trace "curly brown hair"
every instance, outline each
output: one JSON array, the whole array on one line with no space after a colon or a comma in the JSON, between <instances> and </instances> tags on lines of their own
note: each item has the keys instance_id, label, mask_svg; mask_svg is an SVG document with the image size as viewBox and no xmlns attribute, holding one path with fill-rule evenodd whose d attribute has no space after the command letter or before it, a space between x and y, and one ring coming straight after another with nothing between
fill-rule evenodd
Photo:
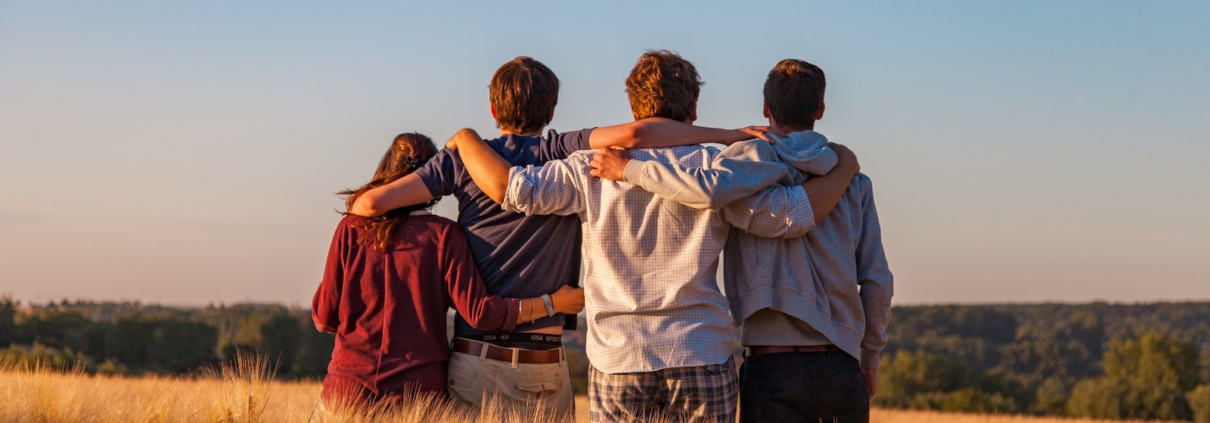
<instances>
[{"instance_id":1,"label":"curly brown hair","mask_svg":"<svg viewBox=\"0 0 1210 423\"><path fill-rule=\"evenodd\" d=\"M692 114L703 84L693 64L676 53L668 50L648 50L640 56L626 80L626 89L634 118L638 120L650 117L660 117L685 122Z\"/></svg>"},{"instance_id":2,"label":"curly brown hair","mask_svg":"<svg viewBox=\"0 0 1210 423\"><path fill-rule=\"evenodd\" d=\"M373 188L388 184L415 171L436 154L437 150L432 140L427 136L417 133L405 133L397 136L380 161L371 181L354 190L344 190L336 194L345 197L346 209L342 214L346 215L358 198ZM360 240L361 244L371 247L378 251L383 251L403 237L399 232L411 211L428 209L438 202L439 197L428 202L392 210L378 217L367 218L353 225L364 233Z\"/></svg>"}]
</instances>

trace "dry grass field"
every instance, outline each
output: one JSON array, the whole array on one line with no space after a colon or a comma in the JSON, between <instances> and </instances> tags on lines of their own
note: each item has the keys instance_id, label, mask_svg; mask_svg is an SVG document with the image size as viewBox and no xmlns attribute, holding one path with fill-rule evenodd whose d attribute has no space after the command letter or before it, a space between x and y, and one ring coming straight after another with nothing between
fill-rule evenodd
<instances>
[{"instance_id":1,"label":"dry grass field","mask_svg":"<svg viewBox=\"0 0 1210 423\"><path fill-rule=\"evenodd\" d=\"M45 370L10 368L0 370L0 423L94 422L99 423L138 422L201 422L212 423L293 422L354 423L371 422L519 422L550 421L546 416L509 416L489 408L476 413L434 404L422 404L404 409L380 410L370 414L322 410L317 403L322 386L314 382L279 382L271 379L263 361L253 359L209 374L191 378L146 377L138 378L91 376L80 373L58 373ZM1093 421L1013 416L954 414L890 410L873 410L871 421L877 423L1040 423L1059 422L1072 423ZM588 402L581 396L577 401L577 422L587 421Z\"/></svg>"}]
</instances>

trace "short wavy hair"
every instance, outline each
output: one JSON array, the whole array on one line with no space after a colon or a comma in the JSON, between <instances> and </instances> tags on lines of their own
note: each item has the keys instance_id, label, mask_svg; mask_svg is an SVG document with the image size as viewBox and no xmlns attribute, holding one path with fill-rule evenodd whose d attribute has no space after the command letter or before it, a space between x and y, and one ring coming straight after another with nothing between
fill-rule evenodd
<instances>
[{"instance_id":1,"label":"short wavy hair","mask_svg":"<svg viewBox=\"0 0 1210 423\"><path fill-rule=\"evenodd\" d=\"M560 83L553 71L539 61L527 56L520 56L500 66L493 76L489 86L490 100L496 112L497 126L504 130L519 133L527 133L539 131L553 119L554 110L557 103Z\"/></svg>"},{"instance_id":2,"label":"short wavy hair","mask_svg":"<svg viewBox=\"0 0 1210 423\"><path fill-rule=\"evenodd\" d=\"M682 121L693 115L693 108L698 99L703 83L694 65L674 52L666 50L648 50L642 54L635 64L626 81L626 88L633 115L636 120L652 117L659 117Z\"/></svg>"}]
</instances>

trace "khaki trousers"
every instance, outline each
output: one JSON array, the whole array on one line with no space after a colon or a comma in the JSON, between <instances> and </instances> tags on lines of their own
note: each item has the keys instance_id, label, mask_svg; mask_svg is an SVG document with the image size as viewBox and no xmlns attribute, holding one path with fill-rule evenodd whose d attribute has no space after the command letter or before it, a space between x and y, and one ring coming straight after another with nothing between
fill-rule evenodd
<instances>
[{"instance_id":1,"label":"khaki trousers","mask_svg":"<svg viewBox=\"0 0 1210 423\"><path fill-rule=\"evenodd\" d=\"M450 396L455 402L480 407L489 402L494 406L502 407L505 413L516 413L524 417L545 417L539 421L558 421L574 416L574 398L567 364L565 360L558 363L536 364L513 363L494 360L457 352L452 352L449 364L448 383Z\"/></svg>"}]
</instances>

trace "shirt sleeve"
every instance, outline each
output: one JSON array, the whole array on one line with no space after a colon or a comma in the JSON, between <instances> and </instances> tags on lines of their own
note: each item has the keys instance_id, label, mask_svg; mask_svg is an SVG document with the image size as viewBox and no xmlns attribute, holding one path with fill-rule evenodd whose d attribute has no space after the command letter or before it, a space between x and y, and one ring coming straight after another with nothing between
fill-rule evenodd
<instances>
[{"instance_id":1,"label":"shirt sleeve","mask_svg":"<svg viewBox=\"0 0 1210 423\"><path fill-rule=\"evenodd\" d=\"M344 285L345 263L344 259L350 240L349 228L346 221L342 220L335 232L329 250L324 272L319 286L314 296L311 309L313 321L317 329L323 332L336 332L340 324L339 313L339 307Z\"/></svg>"},{"instance_id":2,"label":"shirt sleeve","mask_svg":"<svg viewBox=\"0 0 1210 423\"><path fill-rule=\"evenodd\" d=\"M886 330L891 316L891 301L893 294L893 279L882 244L880 226L872 192L872 185L868 177L859 173L858 182L861 187L862 199L861 231L856 251L857 271L857 278L860 289L860 296L866 320L865 331L861 345L861 367L877 368L880 354L887 342Z\"/></svg>"},{"instance_id":3,"label":"shirt sleeve","mask_svg":"<svg viewBox=\"0 0 1210 423\"><path fill-rule=\"evenodd\" d=\"M812 207L804 188L800 185L768 187L752 195L727 204L721 210L722 217L732 226L756 236L766 238L797 238L803 236L815 227L815 220Z\"/></svg>"},{"instance_id":4,"label":"shirt sleeve","mask_svg":"<svg viewBox=\"0 0 1210 423\"><path fill-rule=\"evenodd\" d=\"M519 312L519 300L501 298L487 293L468 247L465 236L461 230L449 225L444 230L441 259L441 265L447 289L447 304L451 305L473 328L491 331L512 331L516 325Z\"/></svg>"},{"instance_id":5,"label":"shirt sleeve","mask_svg":"<svg viewBox=\"0 0 1210 423\"><path fill-rule=\"evenodd\" d=\"M777 159L776 153L766 141L757 140L733 144L715 155L708 167L686 167L673 163L631 160L624 171L624 180L661 197L693 208L719 210L725 205L742 198L747 197L773 185L792 185L796 171Z\"/></svg>"},{"instance_id":6,"label":"shirt sleeve","mask_svg":"<svg viewBox=\"0 0 1210 423\"><path fill-rule=\"evenodd\" d=\"M423 166L414 172L424 183L433 197L438 198L452 194L457 185L454 163L455 158L450 149L444 149L435 155Z\"/></svg>"},{"instance_id":7,"label":"shirt sleeve","mask_svg":"<svg viewBox=\"0 0 1210 423\"><path fill-rule=\"evenodd\" d=\"M591 133L595 128L586 128L578 131L559 133L554 130L549 130L543 140L542 156L540 158L543 162L548 161L565 159L569 157L577 151L592 150L589 141Z\"/></svg>"},{"instance_id":8,"label":"shirt sleeve","mask_svg":"<svg viewBox=\"0 0 1210 423\"><path fill-rule=\"evenodd\" d=\"M563 160L548 161L542 166L513 167L510 171L508 185L502 207L508 211L530 215L568 215L579 214L584 211L584 197L583 193L587 164L586 156L582 154Z\"/></svg>"}]
</instances>

